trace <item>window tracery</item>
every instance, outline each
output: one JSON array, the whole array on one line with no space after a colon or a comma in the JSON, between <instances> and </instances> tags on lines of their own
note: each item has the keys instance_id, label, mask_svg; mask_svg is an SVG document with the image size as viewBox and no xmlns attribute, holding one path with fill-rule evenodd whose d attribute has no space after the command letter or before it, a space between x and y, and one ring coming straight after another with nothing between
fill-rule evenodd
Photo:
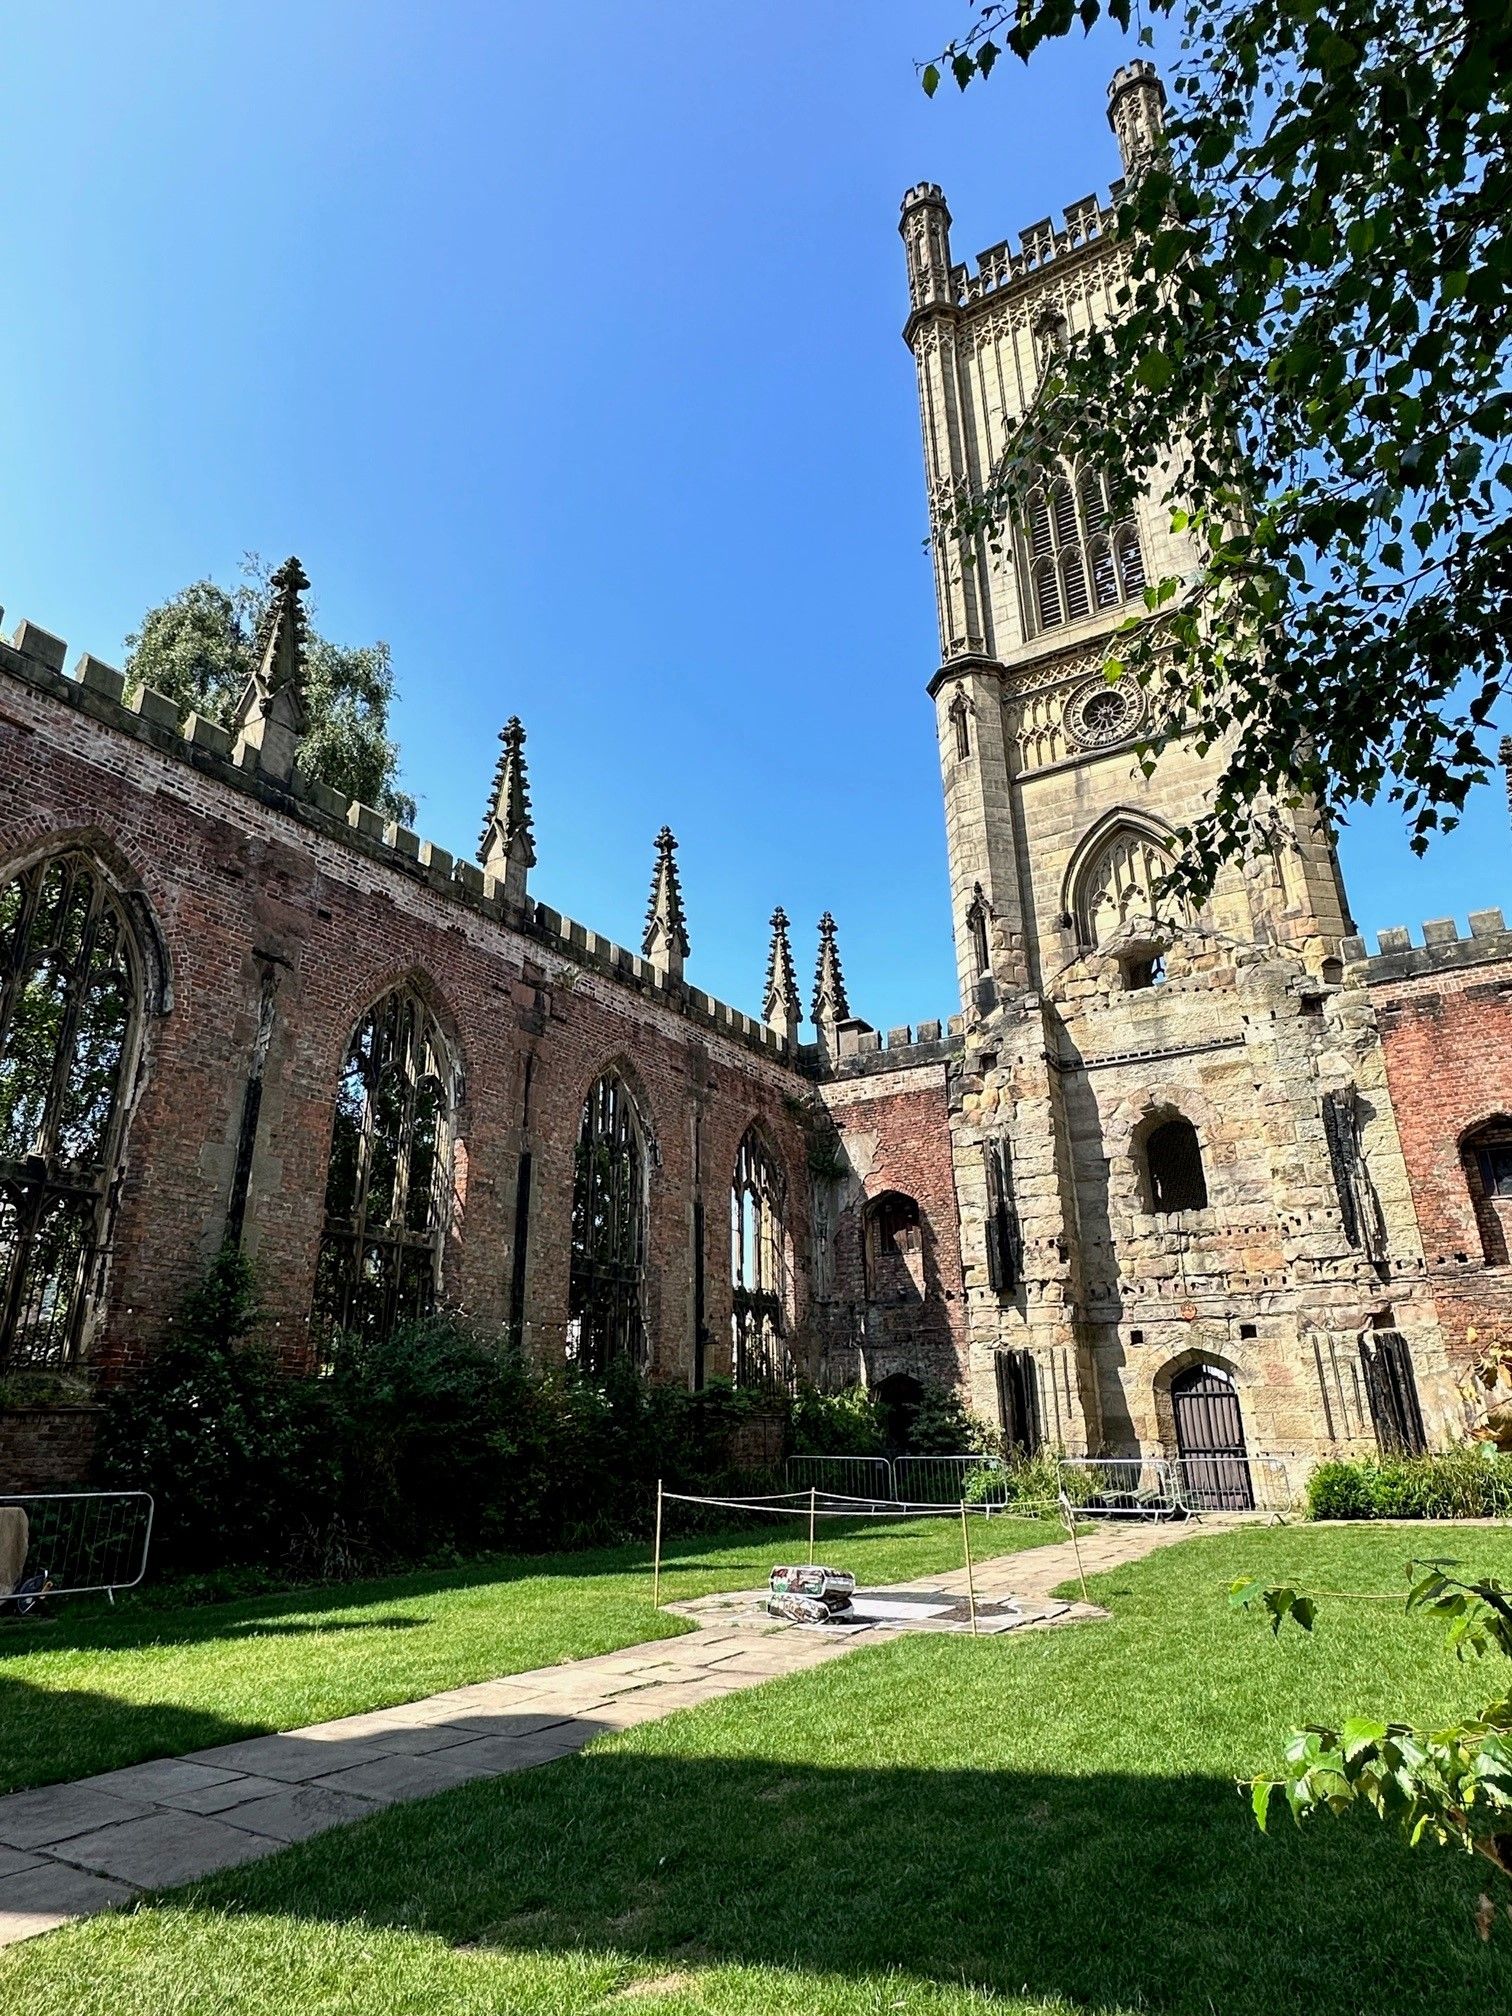
<instances>
[{"instance_id":1,"label":"window tracery","mask_svg":"<svg viewBox=\"0 0 1512 2016\"><path fill-rule=\"evenodd\" d=\"M1157 889L1170 867L1170 852L1156 835L1133 825L1118 825L1090 859L1077 879L1074 913L1080 946L1085 950L1097 950L1126 935L1131 928L1158 916ZM1161 899L1169 910L1170 899Z\"/></svg>"},{"instance_id":2,"label":"window tracery","mask_svg":"<svg viewBox=\"0 0 1512 2016\"><path fill-rule=\"evenodd\" d=\"M796 1371L787 1342L790 1276L785 1189L781 1173L761 1134L754 1126L748 1129L738 1149L731 1194L733 1374L737 1386L792 1387Z\"/></svg>"},{"instance_id":3,"label":"window tracery","mask_svg":"<svg viewBox=\"0 0 1512 2016\"><path fill-rule=\"evenodd\" d=\"M633 1096L620 1072L610 1069L593 1084L583 1106L575 1155L567 1343L567 1359L588 1376L601 1377L617 1358L644 1366L648 1351L643 1306L647 1156L645 1130Z\"/></svg>"},{"instance_id":4,"label":"window tracery","mask_svg":"<svg viewBox=\"0 0 1512 2016\"><path fill-rule=\"evenodd\" d=\"M0 886L0 1363L12 1369L65 1366L78 1357L105 1236L140 1004L140 972L128 919L97 868L79 852L46 857Z\"/></svg>"},{"instance_id":5,"label":"window tracery","mask_svg":"<svg viewBox=\"0 0 1512 2016\"><path fill-rule=\"evenodd\" d=\"M325 1222L317 1269L312 1325L324 1349L339 1332L375 1341L430 1311L438 1293L451 1164L452 1077L446 1045L429 1007L412 987L401 986L384 995L363 1015L348 1046L336 1100L325 1206Z\"/></svg>"}]
</instances>

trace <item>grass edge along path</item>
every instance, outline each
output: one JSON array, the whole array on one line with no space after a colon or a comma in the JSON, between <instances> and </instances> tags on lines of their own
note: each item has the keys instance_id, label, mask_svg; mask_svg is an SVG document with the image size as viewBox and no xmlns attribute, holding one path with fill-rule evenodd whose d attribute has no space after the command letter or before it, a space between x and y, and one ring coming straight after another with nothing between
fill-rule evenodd
<instances>
[{"instance_id":1,"label":"grass edge along path","mask_svg":"<svg viewBox=\"0 0 1512 2016\"><path fill-rule=\"evenodd\" d=\"M1294 1721L1356 1709L1437 1718L1481 1697L1487 1675L1455 1665L1430 1622L1381 1604L1325 1608L1314 1640L1277 1640L1226 1607L1225 1584L1238 1572L1335 1588L1392 1589L1419 1535L1333 1528L1249 1529L1194 1538L1097 1578L1091 1593L1113 1611L1109 1623L1017 1638L908 1637L597 1743L576 1758L402 1807L125 1914L104 1916L0 1955L0 2004L14 2016L451 2016L940 2016L1212 2016L1418 2016L1426 2009L1512 2007L1512 1939L1477 1940L1472 1905L1482 1878L1463 1855L1408 1848L1381 1826L1326 1825L1259 1836L1234 1780L1263 1765ZM1512 1534L1454 1535L1461 1558L1503 1576L1512 1571Z\"/></svg>"},{"instance_id":2,"label":"grass edge along path","mask_svg":"<svg viewBox=\"0 0 1512 2016\"><path fill-rule=\"evenodd\" d=\"M651 1606L651 1549L631 1545L573 1554L502 1558L463 1567L180 1610L124 1605L114 1612L66 1608L41 1625L0 1624L0 1793L74 1779L136 1763L410 1701L453 1687L683 1634L690 1623ZM673 1537L664 1542L662 1602L757 1585L773 1562L807 1549L806 1523L774 1520L760 1531ZM961 1566L960 1527L943 1517L906 1522L833 1522L819 1542L871 1583L901 1581ZM972 1552L982 1559L1054 1542L1064 1536L1058 1524L998 1517L972 1520Z\"/></svg>"}]
</instances>

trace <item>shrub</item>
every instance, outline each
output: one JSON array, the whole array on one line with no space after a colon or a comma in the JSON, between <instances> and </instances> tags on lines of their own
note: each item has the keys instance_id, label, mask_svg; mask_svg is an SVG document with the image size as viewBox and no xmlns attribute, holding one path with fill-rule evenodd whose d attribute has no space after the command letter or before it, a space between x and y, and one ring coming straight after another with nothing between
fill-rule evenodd
<instances>
[{"instance_id":1,"label":"shrub","mask_svg":"<svg viewBox=\"0 0 1512 2016\"><path fill-rule=\"evenodd\" d=\"M1318 1466L1308 1483L1308 1516L1320 1520L1389 1518L1444 1519L1503 1516L1512 1512L1512 1459L1491 1449L1464 1448L1409 1458L1370 1458L1359 1461L1331 1461Z\"/></svg>"},{"instance_id":2,"label":"shrub","mask_svg":"<svg viewBox=\"0 0 1512 2016\"><path fill-rule=\"evenodd\" d=\"M996 1453L999 1440L996 1432L972 1414L955 1390L928 1386L909 1423L907 1454L927 1455Z\"/></svg>"},{"instance_id":3,"label":"shrub","mask_svg":"<svg viewBox=\"0 0 1512 2016\"><path fill-rule=\"evenodd\" d=\"M212 1584L271 1570L303 1580L330 1580L390 1564L443 1562L507 1547L550 1550L649 1533L657 1478L672 1489L718 1492L737 1485L731 1445L744 1417L770 1410L771 1399L715 1382L702 1392L649 1383L625 1363L600 1382L528 1368L519 1354L482 1340L455 1316L438 1315L380 1341L349 1337L338 1341L328 1377L290 1375L257 1341L258 1305L247 1263L229 1248L215 1262L136 1381L110 1396L99 1442L102 1482L152 1491L157 1507L153 1565Z\"/></svg>"},{"instance_id":4,"label":"shrub","mask_svg":"<svg viewBox=\"0 0 1512 2016\"><path fill-rule=\"evenodd\" d=\"M323 1397L313 1381L289 1377L255 1336L259 1312L250 1270L240 1254L228 1246L215 1258L203 1282L186 1296L167 1337L131 1384L108 1394L100 1427L98 1462L102 1483L151 1491L155 1501L154 1556L188 1572L283 1556L291 1519L329 1514L336 1482Z\"/></svg>"},{"instance_id":5,"label":"shrub","mask_svg":"<svg viewBox=\"0 0 1512 2016\"><path fill-rule=\"evenodd\" d=\"M822 1456L879 1456L887 1454L886 1412L872 1390L854 1386L830 1394L807 1386L800 1389L791 1406L791 1441L794 1454Z\"/></svg>"}]
</instances>

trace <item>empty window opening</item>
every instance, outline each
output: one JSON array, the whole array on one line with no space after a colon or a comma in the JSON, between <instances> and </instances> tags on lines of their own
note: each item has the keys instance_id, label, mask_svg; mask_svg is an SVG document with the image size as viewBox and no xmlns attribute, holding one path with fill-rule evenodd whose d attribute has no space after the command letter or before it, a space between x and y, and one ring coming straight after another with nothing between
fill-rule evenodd
<instances>
[{"instance_id":1,"label":"empty window opening","mask_svg":"<svg viewBox=\"0 0 1512 2016\"><path fill-rule=\"evenodd\" d=\"M318 1347L327 1355L338 1333L376 1340L431 1310L438 1291L450 1172L451 1073L444 1042L428 1006L413 989L400 986L384 996L364 1015L349 1043L337 1096L312 1321Z\"/></svg>"},{"instance_id":2,"label":"empty window opening","mask_svg":"<svg viewBox=\"0 0 1512 2016\"><path fill-rule=\"evenodd\" d=\"M1123 961L1123 974L1125 987L1129 991L1141 991L1163 985L1167 977L1164 956L1159 950L1135 955Z\"/></svg>"},{"instance_id":3,"label":"empty window opening","mask_svg":"<svg viewBox=\"0 0 1512 2016\"><path fill-rule=\"evenodd\" d=\"M647 1141L638 1108L623 1077L611 1068L594 1083L583 1105L575 1154L567 1340L567 1360L587 1376L600 1378L617 1359L643 1366L647 1357L643 1302Z\"/></svg>"},{"instance_id":4,"label":"empty window opening","mask_svg":"<svg viewBox=\"0 0 1512 2016\"><path fill-rule=\"evenodd\" d=\"M126 914L92 862L72 851L35 864L0 886L0 1367L60 1369L78 1358L103 1254L140 1006L140 970Z\"/></svg>"},{"instance_id":5,"label":"empty window opening","mask_svg":"<svg viewBox=\"0 0 1512 2016\"><path fill-rule=\"evenodd\" d=\"M863 1254L867 1299L874 1303L921 1302L925 1291L922 1217L917 1200L906 1194L890 1190L867 1202L863 1223Z\"/></svg>"},{"instance_id":6,"label":"empty window opening","mask_svg":"<svg viewBox=\"0 0 1512 2016\"><path fill-rule=\"evenodd\" d=\"M791 1275L785 1191L781 1173L761 1134L753 1127L748 1130L738 1150L731 1195L733 1376L742 1387L792 1388L797 1374L787 1342Z\"/></svg>"},{"instance_id":7,"label":"empty window opening","mask_svg":"<svg viewBox=\"0 0 1512 2016\"><path fill-rule=\"evenodd\" d=\"M1507 1265L1512 1244L1512 1116L1499 1115L1466 1135L1461 1144L1461 1164L1478 1229L1485 1265Z\"/></svg>"},{"instance_id":8,"label":"empty window opening","mask_svg":"<svg viewBox=\"0 0 1512 2016\"><path fill-rule=\"evenodd\" d=\"M1146 1139L1145 1150L1151 1210L1162 1215L1207 1208L1208 1199L1199 1141L1194 1127L1184 1118L1178 1115L1157 1125Z\"/></svg>"}]
</instances>

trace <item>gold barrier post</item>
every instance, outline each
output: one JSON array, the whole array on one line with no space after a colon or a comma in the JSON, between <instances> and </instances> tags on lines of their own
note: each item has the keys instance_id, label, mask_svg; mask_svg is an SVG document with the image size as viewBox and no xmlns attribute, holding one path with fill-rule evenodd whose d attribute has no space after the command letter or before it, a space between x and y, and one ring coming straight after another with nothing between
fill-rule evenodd
<instances>
[{"instance_id":1,"label":"gold barrier post","mask_svg":"<svg viewBox=\"0 0 1512 2016\"><path fill-rule=\"evenodd\" d=\"M979 1636L972 1560L970 1546L966 1502L962 1500L960 1507L972 1635Z\"/></svg>"},{"instance_id":2,"label":"gold barrier post","mask_svg":"<svg viewBox=\"0 0 1512 2016\"><path fill-rule=\"evenodd\" d=\"M809 1540L809 1549L808 1560L810 1566L814 1566L816 1538L815 1530L816 1522L816 1487L811 1484L810 1501Z\"/></svg>"},{"instance_id":3,"label":"gold barrier post","mask_svg":"<svg viewBox=\"0 0 1512 2016\"><path fill-rule=\"evenodd\" d=\"M659 1589L663 1512L663 1486L662 1479L658 1477L655 1528L654 1561L653 1576L653 1609L659 1609Z\"/></svg>"},{"instance_id":4,"label":"gold barrier post","mask_svg":"<svg viewBox=\"0 0 1512 2016\"><path fill-rule=\"evenodd\" d=\"M1083 1600L1089 1602L1086 1580L1081 1560L1075 1518L1068 1494L1063 1489L1059 1495L1061 1511L1072 1545Z\"/></svg>"}]
</instances>

